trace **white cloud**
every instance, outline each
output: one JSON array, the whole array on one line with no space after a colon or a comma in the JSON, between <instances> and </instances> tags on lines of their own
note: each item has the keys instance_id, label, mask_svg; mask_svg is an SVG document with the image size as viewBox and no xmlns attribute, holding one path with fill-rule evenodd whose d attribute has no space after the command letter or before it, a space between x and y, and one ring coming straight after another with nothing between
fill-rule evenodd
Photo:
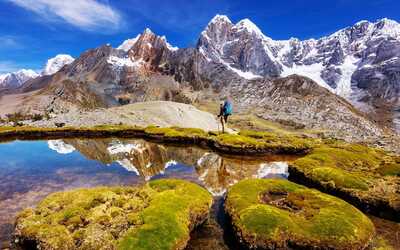
<instances>
[{"instance_id":1,"label":"white cloud","mask_svg":"<svg viewBox=\"0 0 400 250\"><path fill-rule=\"evenodd\" d=\"M48 20L52 21L61 19L66 22L85 30L95 30L101 28L106 28L114 30L119 28L121 23L121 16L118 11L114 9L107 4L101 3L95 0L7 0L17 5L33 12Z\"/></svg>"}]
</instances>

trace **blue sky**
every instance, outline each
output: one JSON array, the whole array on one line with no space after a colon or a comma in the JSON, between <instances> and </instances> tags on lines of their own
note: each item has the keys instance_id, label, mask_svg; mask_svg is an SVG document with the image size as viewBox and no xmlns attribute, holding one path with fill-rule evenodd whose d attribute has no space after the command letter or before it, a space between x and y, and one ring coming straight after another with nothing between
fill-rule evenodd
<instances>
[{"instance_id":1,"label":"blue sky","mask_svg":"<svg viewBox=\"0 0 400 250\"><path fill-rule=\"evenodd\" d=\"M200 33L212 17L218 14L228 15L232 21L236 22L244 18L250 18L266 35L276 39L287 39L291 37L297 37L301 39L312 38L318 38L355 23L361 20L368 20L373 21L385 17L400 21L400 0L291 0L256 1L228 0L177 0L173 1L139 0L0 0L0 73L24 68L41 69L47 59L61 53L65 53L77 57L85 50L109 43L116 47L125 39L134 37L147 27L160 35L166 35L168 40L172 45L180 47L194 46Z\"/></svg>"}]
</instances>

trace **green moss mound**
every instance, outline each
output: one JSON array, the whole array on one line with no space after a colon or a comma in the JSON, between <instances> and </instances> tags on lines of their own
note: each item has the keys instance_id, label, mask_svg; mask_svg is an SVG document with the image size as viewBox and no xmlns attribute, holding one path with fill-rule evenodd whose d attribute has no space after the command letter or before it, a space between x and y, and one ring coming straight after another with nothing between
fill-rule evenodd
<instances>
[{"instance_id":1,"label":"green moss mound","mask_svg":"<svg viewBox=\"0 0 400 250\"><path fill-rule=\"evenodd\" d=\"M222 134L217 136L216 139L217 142L220 147L229 147L230 149L251 150L262 152L266 152L280 154L303 154L307 152L312 148L313 142L311 139L305 139L292 135L286 135L266 132L247 131L242 131L238 134Z\"/></svg>"},{"instance_id":2,"label":"green moss mound","mask_svg":"<svg viewBox=\"0 0 400 250\"><path fill-rule=\"evenodd\" d=\"M304 157L293 162L289 167L290 179L308 185L315 186L323 190L339 196L345 199L364 210L391 219L400 220L400 195L398 191L400 188L400 161L398 156L390 155L382 150L361 145L349 144L342 142L334 141L320 146L313 149L311 153Z\"/></svg>"},{"instance_id":3,"label":"green moss mound","mask_svg":"<svg viewBox=\"0 0 400 250\"><path fill-rule=\"evenodd\" d=\"M290 248L311 249L363 249L367 248L375 234L375 230L373 224L368 217L351 205L337 198L320 192L285 180L271 179L259 179L257 180L244 180L234 185L228 192L225 205L225 210L232 220L234 230L241 241L250 248L269 249L286 249Z\"/></svg>"},{"instance_id":4,"label":"green moss mound","mask_svg":"<svg viewBox=\"0 0 400 250\"><path fill-rule=\"evenodd\" d=\"M200 224L207 218L212 201L210 194L204 189L195 184L186 181L170 179L164 179L151 182L141 187L103 187L87 189L80 189L52 194L39 203L35 209L28 209L21 212L16 221L15 236L22 245L34 244L40 249L132 249L138 250L153 249L183 249L187 244L191 230L196 226Z\"/></svg>"}]
</instances>

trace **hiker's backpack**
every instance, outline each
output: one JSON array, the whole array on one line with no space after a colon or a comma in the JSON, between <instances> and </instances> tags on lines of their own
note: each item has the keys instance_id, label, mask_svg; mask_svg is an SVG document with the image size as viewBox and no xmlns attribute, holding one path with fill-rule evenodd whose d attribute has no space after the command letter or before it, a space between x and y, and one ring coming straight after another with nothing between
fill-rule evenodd
<instances>
[{"instance_id":1,"label":"hiker's backpack","mask_svg":"<svg viewBox=\"0 0 400 250\"><path fill-rule=\"evenodd\" d=\"M224 115L232 115L233 110L233 106L231 102L227 101L225 101L224 106Z\"/></svg>"}]
</instances>

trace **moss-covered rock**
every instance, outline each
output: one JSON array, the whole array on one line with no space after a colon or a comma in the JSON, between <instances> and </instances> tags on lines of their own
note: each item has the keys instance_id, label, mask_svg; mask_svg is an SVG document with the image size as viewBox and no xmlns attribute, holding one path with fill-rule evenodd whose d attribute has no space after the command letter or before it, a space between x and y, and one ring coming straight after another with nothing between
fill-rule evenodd
<instances>
[{"instance_id":1,"label":"moss-covered rock","mask_svg":"<svg viewBox=\"0 0 400 250\"><path fill-rule=\"evenodd\" d=\"M378 216L400 221L400 175L399 177L400 164L399 157L388 154L382 150L354 144L349 144L342 142L335 141L314 148L312 152L306 156L295 161L289 166L290 179L308 186L315 187L321 190L338 196L350 202L366 212L372 213Z\"/></svg>"},{"instance_id":2,"label":"moss-covered rock","mask_svg":"<svg viewBox=\"0 0 400 250\"><path fill-rule=\"evenodd\" d=\"M225 206L225 210L231 219L234 231L241 242L250 248L267 249L289 249L293 248L308 249L365 249L369 245L375 234L374 226L370 219L350 204L337 198L320 192L285 180L271 179L243 180L235 185L228 191Z\"/></svg>"},{"instance_id":3,"label":"moss-covered rock","mask_svg":"<svg viewBox=\"0 0 400 250\"><path fill-rule=\"evenodd\" d=\"M146 249L183 249L188 241L191 230L196 226L202 223L207 218L212 201L210 194L204 189L195 184L180 180L173 180L164 179L151 182L141 187L103 187L87 189L80 189L52 194L39 203L35 209L26 209L19 214L16 221L15 237L21 245L36 245L41 249L133 249L137 250Z\"/></svg>"}]
</instances>

